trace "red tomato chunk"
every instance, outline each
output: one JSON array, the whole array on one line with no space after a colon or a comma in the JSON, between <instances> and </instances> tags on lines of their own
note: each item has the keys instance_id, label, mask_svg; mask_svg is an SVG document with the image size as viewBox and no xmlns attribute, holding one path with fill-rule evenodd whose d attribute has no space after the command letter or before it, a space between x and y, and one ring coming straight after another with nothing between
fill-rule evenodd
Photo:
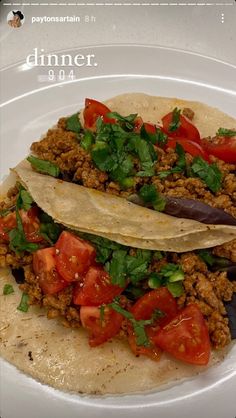
<instances>
[{"instance_id":1,"label":"red tomato chunk","mask_svg":"<svg viewBox=\"0 0 236 418\"><path fill-rule=\"evenodd\" d=\"M124 290L120 287L111 283L111 279L108 273L100 265L96 265L90 267L82 282L75 285L73 297L73 303L84 306L89 305L94 306L98 306L104 303L105 304L112 302L113 298L118 295Z\"/></svg>"},{"instance_id":2,"label":"red tomato chunk","mask_svg":"<svg viewBox=\"0 0 236 418\"><path fill-rule=\"evenodd\" d=\"M56 266L58 271L63 278L69 282L78 281L88 270L91 264L95 262L96 253L94 247L88 242L67 231L63 231L60 236L55 246L56 250Z\"/></svg>"},{"instance_id":3,"label":"red tomato chunk","mask_svg":"<svg viewBox=\"0 0 236 418\"><path fill-rule=\"evenodd\" d=\"M197 305L191 304L179 312L170 322L157 332L156 336L153 337L154 343L159 347L170 354L177 359L192 364L201 365L205 365L208 363L210 355L210 343L208 330L203 316Z\"/></svg>"},{"instance_id":4,"label":"red tomato chunk","mask_svg":"<svg viewBox=\"0 0 236 418\"><path fill-rule=\"evenodd\" d=\"M55 252L55 247L50 247L52 248L47 248L36 251L33 255L33 269L34 273L38 276L39 280L39 285L42 290L44 294L53 294L58 292L62 290L70 284L62 278L58 273L56 269Z\"/></svg>"},{"instance_id":5,"label":"red tomato chunk","mask_svg":"<svg viewBox=\"0 0 236 418\"><path fill-rule=\"evenodd\" d=\"M82 306L80 309L80 317L83 327L89 330L90 334L89 341L90 346L93 347L97 346L105 342L116 335L119 331L123 320L123 316L112 309L108 307L104 307L104 313L103 317L102 317L100 308L92 306Z\"/></svg>"}]
</instances>

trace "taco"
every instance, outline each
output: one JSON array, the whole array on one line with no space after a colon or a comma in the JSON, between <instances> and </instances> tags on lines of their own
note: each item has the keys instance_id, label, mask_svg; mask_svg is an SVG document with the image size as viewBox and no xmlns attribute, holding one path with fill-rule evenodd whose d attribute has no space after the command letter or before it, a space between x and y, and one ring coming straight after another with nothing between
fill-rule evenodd
<instances>
[{"instance_id":1,"label":"taco","mask_svg":"<svg viewBox=\"0 0 236 418\"><path fill-rule=\"evenodd\" d=\"M109 179L110 171L102 171L93 164L90 148L100 151L101 162L104 156L104 136L97 146L95 138L105 127L107 115L100 115L104 119L91 118L96 125L82 130L77 114L59 121L59 127L49 131L46 138L31 147L37 156L29 160L40 171L51 175L40 174L25 161L15 168L18 184L11 189L2 203L0 220L2 281L1 310L2 356L25 372L42 381L60 389L86 393L127 393L148 390L196 374L221 360L230 349L235 333L227 315L235 300L235 209L233 202L234 167L208 155L209 161L200 169L201 176L186 177L187 165L193 170L194 160L187 150L183 151L185 145L175 151L158 147L158 155L171 155L174 166L163 166L167 172L159 185L154 183L153 166L147 158L147 164L134 169L135 165L144 164L137 160L137 153L129 150L128 160L134 158L132 175L120 179ZM176 183L169 190L178 190L181 181L182 186L187 181L198 181L187 188L188 194L173 194L174 199L182 197L200 204L201 221L171 216L160 211L160 201L165 198L165 208L169 202L168 183ZM133 95L129 95L131 112L137 112L133 99L139 102L139 115L149 122L155 121L142 112L152 101L164 104L171 103L171 99L160 99ZM121 131L133 132L137 115L125 119L113 113L109 116L122 124L114 123L116 134L113 139L119 143ZM220 126L227 126L226 132L234 132L235 125L232 119L215 110ZM202 174L207 167L214 178L213 189L220 182L220 190L209 190L209 181ZM151 155L153 138L147 138L148 126L138 121ZM139 192L141 188L154 185L154 200L147 199ZM155 210L139 206L125 199L135 194L141 199L138 203L151 205ZM72 161L77 170L82 167L81 175L84 180L79 181L72 169ZM128 138L139 142L144 139L137 133ZM208 131L201 130L201 135L213 135L210 126ZM117 106L109 105L112 110L126 114ZM45 310L49 319L57 318L64 326L46 318ZM155 125L155 141L161 133ZM141 141L141 157L147 149ZM103 175L106 179L101 189L100 182ZM142 187L131 186L130 179ZM185 163L178 166L177 156ZM228 203L223 211L224 196ZM80 156L76 161L75 146ZM205 159L198 155L198 164ZM90 182L97 179L97 188ZM82 143L89 144L86 152ZM135 176L144 170L146 175ZM107 185L113 183L111 192ZM172 108L178 104L172 100ZM145 181L138 184L137 178ZM203 106L206 119L208 114Z\"/></svg>"}]
</instances>

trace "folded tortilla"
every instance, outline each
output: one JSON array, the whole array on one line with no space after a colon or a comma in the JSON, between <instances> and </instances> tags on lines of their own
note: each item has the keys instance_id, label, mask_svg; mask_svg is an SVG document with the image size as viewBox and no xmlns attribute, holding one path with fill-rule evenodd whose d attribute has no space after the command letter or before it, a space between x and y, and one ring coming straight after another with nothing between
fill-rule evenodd
<instances>
[{"instance_id":1,"label":"folded tortilla","mask_svg":"<svg viewBox=\"0 0 236 418\"><path fill-rule=\"evenodd\" d=\"M146 391L173 384L178 380L189 378L221 361L231 347L217 352L212 352L210 363L207 367L188 365L173 359L164 354L159 362L155 362L143 356L136 358L131 351L127 342L116 338L112 341L95 348L89 348L87 333L84 329L65 328L53 320L49 321L45 315L45 311L34 306L26 313L16 310L22 296L10 270L0 270L2 289L6 283L12 284L15 293L5 296L0 291L0 312L1 356L26 373L43 383L64 391L99 395L108 394L124 394ZM57 222L75 230L92 233L132 247L181 252L218 245L236 238L236 227L221 225L207 225L191 220L176 218L145 208L140 207L121 198L103 193L34 172L28 161L23 161L14 170L21 182L30 193L37 204ZM157 123L163 115L176 107L191 107L196 113L195 122L202 136L213 135L216 127L223 126L236 128L235 120L219 111L197 102L190 102L178 99L158 98L140 94L126 94L110 100L106 102L107 106L123 115L137 112L146 121ZM7 181L4 188L11 186Z\"/></svg>"},{"instance_id":2,"label":"folded tortilla","mask_svg":"<svg viewBox=\"0 0 236 418\"><path fill-rule=\"evenodd\" d=\"M119 197L60 180L53 177L43 175L33 170L27 161L22 161L14 170L21 182L29 192L34 200L41 209L47 213L57 222L69 228L83 232L87 232L107 238L125 245L145 249L182 252L198 249L212 247L230 241L236 237L236 226L222 225L208 225L192 220L173 217L147 208L141 207Z\"/></svg>"}]
</instances>

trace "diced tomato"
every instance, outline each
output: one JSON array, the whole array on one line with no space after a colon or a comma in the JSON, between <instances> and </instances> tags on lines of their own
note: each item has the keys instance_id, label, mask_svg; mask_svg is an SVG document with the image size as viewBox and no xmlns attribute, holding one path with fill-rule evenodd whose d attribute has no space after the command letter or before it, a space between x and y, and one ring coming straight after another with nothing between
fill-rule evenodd
<instances>
[{"instance_id":1,"label":"diced tomato","mask_svg":"<svg viewBox=\"0 0 236 418\"><path fill-rule=\"evenodd\" d=\"M96 254L94 247L88 242L67 231L63 231L55 245L56 251L56 266L58 271L63 278L69 282L78 281L88 270L91 264L93 264L95 260Z\"/></svg>"},{"instance_id":2,"label":"diced tomato","mask_svg":"<svg viewBox=\"0 0 236 418\"><path fill-rule=\"evenodd\" d=\"M202 145L208 154L213 155L218 158L226 162L227 163L236 163L236 137L222 137L219 136L212 138L212 140L203 139L202 141Z\"/></svg>"},{"instance_id":3,"label":"diced tomato","mask_svg":"<svg viewBox=\"0 0 236 418\"><path fill-rule=\"evenodd\" d=\"M181 145L183 147L184 151L188 153L193 156L193 157L198 156L202 157L205 161L210 162L208 153L206 152L202 146L198 143L187 139L181 138L169 138L169 139L166 145L167 148L171 148L175 149L177 143Z\"/></svg>"},{"instance_id":4,"label":"diced tomato","mask_svg":"<svg viewBox=\"0 0 236 418\"><path fill-rule=\"evenodd\" d=\"M188 139L192 141L197 142L200 144L200 135L198 130L187 118L182 115L180 115L180 126L174 131L170 131L169 127L172 121L173 113L174 112L170 112L162 118L163 127L168 136L172 138L176 138L175 137Z\"/></svg>"},{"instance_id":5,"label":"diced tomato","mask_svg":"<svg viewBox=\"0 0 236 418\"><path fill-rule=\"evenodd\" d=\"M33 207L27 211L21 210L19 211L27 241L32 242L39 242L43 240L39 233L40 225L39 220L37 216L37 208ZM16 217L16 212L12 212L5 216L0 218L0 237L4 240L9 241L9 232L17 226Z\"/></svg>"},{"instance_id":6,"label":"diced tomato","mask_svg":"<svg viewBox=\"0 0 236 418\"><path fill-rule=\"evenodd\" d=\"M44 294L53 294L58 292L62 290L70 284L62 278L59 274L56 269L55 254L55 250L54 246L49 248L41 249L33 253L33 270L36 275L39 279L39 285L42 290Z\"/></svg>"},{"instance_id":7,"label":"diced tomato","mask_svg":"<svg viewBox=\"0 0 236 418\"><path fill-rule=\"evenodd\" d=\"M138 116L138 118L137 116L134 122L134 132L135 132L139 133L143 124L143 120L142 117Z\"/></svg>"},{"instance_id":8,"label":"diced tomato","mask_svg":"<svg viewBox=\"0 0 236 418\"><path fill-rule=\"evenodd\" d=\"M144 123L144 127L147 133L154 134L156 133L156 126L153 124L148 123Z\"/></svg>"},{"instance_id":9,"label":"diced tomato","mask_svg":"<svg viewBox=\"0 0 236 418\"><path fill-rule=\"evenodd\" d=\"M20 214L23 224L23 226L27 241L32 242L39 242L43 240L43 237L41 237L39 232L40 226L40 222L38 216L38 208L36 207L32 207L26 212L22 210L21 212L20 210Z\"/></svg>"},{"instance_id":10,"label":"diced tomato","mask_svg":"<svg viewBox=\"0 0 236 418\"><path fill-rule=\"evenodd\" d=\"M104 123L108 123L115 124L116 122L115 118L110 118L105 115L108 115L106 114L111 112L109 108L100 102L92 99L86 98L85 101L85 106L83 114L84 118L84 127L92 131L96 131L96 122L99 116L100 117L102 118Z\"/></svg>"},{"instance_id":11,"label":"diced tomato","mask_svg":"<svg viewBox=\"0 0 236 418\"><path fill-rule=\"evenodd\" d=\"M80 309L80 317L82 326L90 331L89 344L92 348L105 342L115 336L119 332L123 320L123 316L109 307L105 307L104 312L104 318L102 318L100 308L92 306L82 306Z\"/></svg>"},{"instance_id":12,"label":"diced tomato","mask_svg":"<svg viewBox=\"0 0 236 418\"><path fill-rule=\"evenodd\" d=\"M159 310L163 312L165 316L158 319L158 325L162 326L169 322L177 313L177 305L176 300L169 291L166 287L161 287L151 291L147 293L137 300L133 306L131 310L136 320L142 320L150 319L155 310Z\"/></svg>"},{"instance_id":13,"label":"diced tomato","mask_svg":"<svg viewBox=\"0 0 236 418\"><path fill-rule=\"evenodd\" d=\"M137 345L136 338L133 328L131 324L128 324L127 330L128 332L128 341L131 349L135 356L144 355L152 359L153 360L159 361L162 351L159 347L151 343L149 347L141 346ZM151 340L152 336L151 328L146 327L146 332L150 340Z\"/></svg>"},{"instance_id":14,"label":"diced tomato","mask_svg":"<svg viewBox=\"0 0 236 418\"><path fill-rule=\"evenodd\" d=\"M198 306L194 304L190 304L176 315L170 322L157 332L157 334L152 339L156 345L179 360L192 364L201 365L205 365L208 363L210 356L210 342L208 330L203 316Z\"/></svg>"},{"instance_id":15,"label":"diced tomato","mask_svg":"<svg viewBox=\"0 0 236 418\"><path fill-rule=\"evenodd\" d=\"M150 133L151 134L155 134L156 132L156 126L154 124L143 122L143 120L140 116L135 119L134 128L134 132L135 132L139 133L141 129L142 126L144 125L146 132Z\"/></svg>"},{"instance_id":16,"label":"diced tomato","mask_svg":"<svg viewBox=\"0 0 236 418\"><path fill-rule=\"evenodd\" d=\"M84 278L83 282L76 284L74 289L73 300L74 304L76 304L84 306L88 305L93 306L98 306L102 304L106 304L111 302L115 296L119 295L124 289L120 287L111 283L111 279L108 273L100 265L96 265L90 267L87 273Z\"/></svg>"},{"instance_id":17,"label":"diced tomato","mask_svg":"<svg viewBox=\"0 0 236 418\"><path fill-rule=\"evenodd\" d=\"M151 318L154 311L158 309L166 315L162 318L157 319L155 323L151 326L146 326L145 329L150 341L150 347L138 346L136 342L136 338L133 329L131 325L128 326L128 339L131 349L135 355L144 355L149 357L155 360L159 360L161 351L157 346L153 344L152 339L153 336L156 335L156 330L163 326L171 320L177 313L177 305L176 301L166 287L161 287L157 289L149 292L136 301L136 303L132 306L131 310L136 320L146 320Z\"/></svg>"}]
</instances>

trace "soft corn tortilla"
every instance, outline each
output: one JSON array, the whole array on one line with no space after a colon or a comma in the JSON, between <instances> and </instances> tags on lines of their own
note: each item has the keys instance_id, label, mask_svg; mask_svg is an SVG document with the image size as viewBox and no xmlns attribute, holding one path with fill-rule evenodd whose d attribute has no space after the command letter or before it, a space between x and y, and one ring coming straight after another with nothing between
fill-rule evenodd
<instances>
[{"instance_id":1,"label":"soft corn tortilla","mask_svg":"<svg viewBox=\"0 0 236 418\"><path fill-rule=\"evenodd\" d=\"M210 362L207 367L188 365L174 360L163 354L159 362L155 362L143 356L137 358L132 354L127 342L117 339L95 348L90 348L88 344L88 335L84 329L65 328L54 320L48 320L43 310L32 306L26 314L17 310L21 297L21 293L10 272L6 270L0 270L1 290L5 283L12 283L15 293L5 296L0 291L0 310L1 356L23 372L44 383L63 391L70 391L78 393L102 395L107 394L125 394L150 390L168 384L173 384L178 380L191 377L198 373L206 370L211 366L223 360L227 350L212 353Z\"/></svg>"},{"instance_id":2,"label":"soft corn tortilla","mask_svg":"<svg viewBox=\"0 0 236 418\"><path fill-rule=\"evenodd\" d=\"M190 378L197 374L222 361L230 347L219 352L212 352L210 363L207 367L188 365L174 360L164 354L159 362L155 362L143 356L136 358L129 349L127 342L116 339L99 347L90 349L86 331L82 329L65 328L53 320L47 320L44 310L32 306L26 314L16 310L22 296L9 269L1 269L0 274L2 289L5 283L12 283L15 292L5 297L0 290L0 313L1 355L23 372L44 383L64 391L89 394L124 394L153 390L186 378ZM124 244L136 247L180 252L200 248L207 248L233 239L236 235L236 228L231 226L207 225L190 220L173 218L167 215L155 212L145 208L141 208L123 199L108 195L70 183L66 183L34 172L25 160L15 170L23 185L27 188L38 205L58 222L74 229L103 236ZM146 121L157 123L167 113L175 107L189 107L195 111L195 123L203 136L214 135L218 127L236 128L236 120L218 110L199 103L176 99L154 97L141 94L126 94L107 101L107 106L123 115L137 112ZM16 178L11 175L11 181L6 181L1 194L4 194Z\"/></svg>"},{"instance_id":3,"label":"soft corn tortilla","mask_svg":"<svg viewBox=\"0 0 236 418\"><path fill-rule=\"evenodd\" d=\"M33 170L27 161L23 161L14 170L36 203L57 222L62 224L69 228L109 238L124 245L129 245L133 247L156 250L182 252L215 246L236 238L236 226L222 225L207 225L190 219L177 218L136 205L122 198L80 186L76 184L62 181L49 176L45 176Z\"/></svg>"},{"instance_id":4,"label":"soft corn tortilla","mask_svg":"<svg viewBox=\"0 0 236 418\"><path fill-rule=\"evenodd\" d=\"M138 113L138 115L142 117L145 122L149 122L157 124L161 122L161 118L176 107L181 109L188 108L192 109L195 113L193 122L199 130L201 137L215 136L217 130L221 127L231 129L236 129L236 113L233 118L218 109L199 102L179 99L180 98L171 98L152 96L141 93L129 93L117 96L106 101L105 104L112 110L126 116L132 113ZM235 108L231 111L235 113Z\"/></svg>"}]
</instances>

